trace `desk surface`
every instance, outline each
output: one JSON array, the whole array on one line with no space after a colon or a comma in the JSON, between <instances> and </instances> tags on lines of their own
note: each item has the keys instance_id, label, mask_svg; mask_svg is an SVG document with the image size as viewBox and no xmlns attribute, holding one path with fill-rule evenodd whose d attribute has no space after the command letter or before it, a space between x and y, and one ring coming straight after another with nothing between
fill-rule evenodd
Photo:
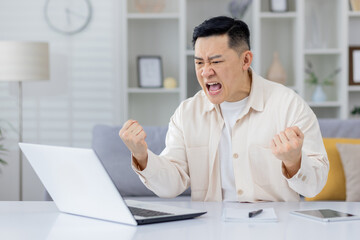
<instances>
[{"instance_id":1,"label":"desk surface","mask_svg":"<svg viewBox=\"0 0 360 240\"><path fill-rule=\"evenodd\" d=\"M39 240L46 239L111 239L122 240L139 239L143 240L150 239L173 239L204 239L209 240L228 239L299 239L303 240L314 239L359 239L360 233L360 221L355 221L324 223L288 214L295 210L327 208L360 215L360 202L315 202L259 203L254 204L246 203L226 203L204 202L170 201L161 203L175 206L188 207L207 211L207 214L195 219L147 225L134 227L115 223L60 213L53 202L0 202L0 239L8 240L21 239ZM222 211L224 207L231 207L248 209L273 207L279 219L278 223L251 223L223 222L222 217Z\"/></svg>"}]
</instances>

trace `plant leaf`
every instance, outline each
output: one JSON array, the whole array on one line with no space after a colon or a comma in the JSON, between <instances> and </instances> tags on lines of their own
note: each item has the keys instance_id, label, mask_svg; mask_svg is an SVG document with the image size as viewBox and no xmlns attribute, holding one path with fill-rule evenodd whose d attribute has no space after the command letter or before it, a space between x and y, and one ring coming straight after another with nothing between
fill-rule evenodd
<instances>
[{"instance_id":1,"label":"plant leaf","mask_svg":"<svg viewBox=\"0 0 360 240\"><path fill-rule=\"evenodd\" d=\"M0 164L5 165L7 165L7 162L4 160L0 158Z\"/></svg>"}]
</instances>

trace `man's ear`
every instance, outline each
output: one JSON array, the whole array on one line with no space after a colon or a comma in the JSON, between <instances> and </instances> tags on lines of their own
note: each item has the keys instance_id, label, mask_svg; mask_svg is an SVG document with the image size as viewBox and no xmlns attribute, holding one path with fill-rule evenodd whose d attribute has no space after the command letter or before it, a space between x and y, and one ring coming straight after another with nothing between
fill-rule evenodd
<instances>
[{"instance_id":1,"label":"man's ear","mask_svg":"<svg viewBox=\"0 0 360 240\"><path fill-rule=\"evenodd\" d=\"M242 70L247 71L250 67L252 62L253 56L252 52L249 50L248 50L243 53L244 58L243 56Z\"/></svg>"}]
</instances>

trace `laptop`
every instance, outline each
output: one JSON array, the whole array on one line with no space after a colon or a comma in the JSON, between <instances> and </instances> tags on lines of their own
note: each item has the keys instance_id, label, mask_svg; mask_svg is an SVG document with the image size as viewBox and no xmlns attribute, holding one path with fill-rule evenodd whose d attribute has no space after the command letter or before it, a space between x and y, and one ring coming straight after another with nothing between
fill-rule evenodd
<instances>
[{"instance_id":1,"label":"laptop","mask_svg":"<svg viewBox=\"0 0 360 240\"><path fill-rule=\"evenodd\" d=\"M188 219L200 216L207 212L195 210L131 200L124 200L100 161L95 152L91 149L75 148L43 145L24 143L19 143L20 148L61 212L99 219L134 225L138 225Z\"/></svg>"}]
</instances>

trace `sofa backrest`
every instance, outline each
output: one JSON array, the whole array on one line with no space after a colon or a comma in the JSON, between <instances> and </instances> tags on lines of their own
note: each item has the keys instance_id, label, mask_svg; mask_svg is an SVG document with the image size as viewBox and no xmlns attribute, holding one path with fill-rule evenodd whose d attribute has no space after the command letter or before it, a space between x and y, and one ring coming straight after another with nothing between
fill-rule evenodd
<instances>
[{"instance_id":1,"label":"sofa backrest","mask_svg":"<svg viewBox=\"0 0 360 240\"><path fill-rule=\"evenodd\" d=\"M124 196L155 196L155 194L146 188L137 175L131 168L131 153L120 138L119 133L121 126L96 125L93 129L92 146L93 149L96 153L121 194ZM146 139L149 149L156 154L160 154L165 147L165 139L167 131L167 127L149 126L143 128L147 135ZM190 189L188 189L181 195L190 195Z\"/></svg>"},{"instance_id":2,"label":"sofa backrest","mask_svg":"<svg viewBox=\"0 0 360 240\"><path fill-rule=\"evenodd\" d=\"M122 126L95 125L93 132L92 147L96 153L118 189L123 196L155 196L155 194L146 188L138 177L131 168L130 162L131 160L131 154L120 138L118 134ZM360 120L358 119L341 120L337 119L319 119L320 129L324 138L360 138ZM156 154L160 154L165 147L165 139L167 131L167 127L145 126L144 129L147 134L146 140L149 148L151 150ZM181 195L190 195L190 189L189 189Z\"/></svg>"},{"instance_id":3,"label":"sofa backrest","mask_svg":"<svg viewBox=\"0 0 360 240\"><path fill-rule=\"evenodd\" d=\"M344 120L334 119L319 119L319 123L323 139L324 138L360 138L360 119L348 119Z\"/></svg>"}]
</instances>

